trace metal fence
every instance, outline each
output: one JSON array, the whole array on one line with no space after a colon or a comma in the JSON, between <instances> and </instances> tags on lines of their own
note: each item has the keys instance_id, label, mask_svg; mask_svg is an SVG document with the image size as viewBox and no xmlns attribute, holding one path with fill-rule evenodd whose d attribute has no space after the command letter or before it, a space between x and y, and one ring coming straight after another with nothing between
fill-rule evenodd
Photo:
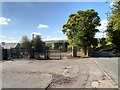
<instances>
[{"instance_id":1,"label":"metal fence","mask_svg":"<svg viewBox=\"0 0 120 90\"><path fill-rule=\"evenodd\" d=\"M23 49L12 48L10 49L2 49L2 59L5 60L13 59L18 58L29 58L44 59L61 59L67 55L67 52L64 52L60 49L45 49L41 50L29 49L25 49L21 48Z\"/></svg>"},{"instance_id":2,"label":"metal fence","mask_svg":"<svg viewBox=\"0 0 120 90\"><path fill-rule=\"evenodd\" d=\"M61 54L61 50L57 49L55 50L50 49L52 50L49 50L48 55L49 53L49 58L52 59L61 59L62 58Z\"/></svg>"},{"instance_id":3,"label":"metal fence","mask_svg":"<svg viewBox=\"0 0 120 90\"><path fill-rule=\"evenodd\" d=\"M2 52L2 58L3 60L7 60L17 58L22 58L23 56L22 57L23 53L22 49L10 48L12 49L4 49L3 47Z\"/></svg>"},{"instance_id":4,"label":"metal fence","mask_svg":"<svg viewBox=\"0 0 120 90\"><path fill-rule=\"evenodd\" d=\"M50 50L49 51L49 55L50 59L59 59L66 58L68 54L68 52L66 51L61 50L63 49L52 49Z\"/></svg>"}]
</instances>

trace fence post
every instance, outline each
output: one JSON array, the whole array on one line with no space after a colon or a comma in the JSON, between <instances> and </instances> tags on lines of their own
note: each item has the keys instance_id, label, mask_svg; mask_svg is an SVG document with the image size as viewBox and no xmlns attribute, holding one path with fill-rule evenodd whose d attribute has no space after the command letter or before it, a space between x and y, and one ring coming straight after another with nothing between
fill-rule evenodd
<instances>
[{"instance_id":1,"label":"fence post","mask_svg":"<svg viewBox=\"0 0 120 90\"><path fill-rule=\"evenodd\" d=\"M60 59L62 59L61 54L61 46L60 49Z\"/></svg>"},{"instance_id":2,"label":"fence post","mask_svg":"<svg viewBox=\"0 0 120 90\"><path fill-rule=\"evenodd\" d=\"M51 58L49 56L49 48L46 49L47 59Z\"/></svg>"},{"instance_id":3,"label":"fence post","mask_svg":"<svg viewBox=\"0 0 120 90\"><path fill-rule=\"evenodd\" d=\"M34 48L31 48L30 51L30 58L33 59L34 57Z\"/></svg>"},{"instance_id":4,"label":"fence post","mask_svg":"<svg viewBox=\"0 0 120 90\"><path fill-rule=\"evenodd\" d=\"M3 60L7 60L8 58L7 53L7 49L2 48L4 49L2 49L2 54Z\"/></svg>"}]
</instances>

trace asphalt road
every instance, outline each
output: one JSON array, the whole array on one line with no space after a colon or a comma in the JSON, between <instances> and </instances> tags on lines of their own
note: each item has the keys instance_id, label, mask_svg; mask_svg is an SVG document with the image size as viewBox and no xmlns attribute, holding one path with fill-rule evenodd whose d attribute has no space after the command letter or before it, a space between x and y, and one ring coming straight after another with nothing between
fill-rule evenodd
<instances>
[{"instance_id":1,"label":"asphalt road","mask_svg":"<svg viewBox=\"0 0 120 90\"><path fill-rule=\"evenodd\" d=\"M96 61L105 72L109 75L112 80L113 78L113 80L118 86L119 82L118 84L118 77L119 79L118 75L120 75L118 71L120 71L120 61L117 60L120 60L120 58L115 57L117 58L94 58L95 61L96 59Z\"/></svg>"},{"instance_id":2,"label":"asphalt road","mask_svg":"<svg viewBox=\"0 0 120 90\"><path fill-rule=\"evenodd\" d=\"M96 59L88 58L81 58L79 59L71 59L53 60L27 60L25 59L21 60L9 61L3 61L2 64L2 88L46 88L44 89L49 88L115 88L115 87L111 82L109 78L104 74L94 61Z\"/></svg>"}]
</instances>

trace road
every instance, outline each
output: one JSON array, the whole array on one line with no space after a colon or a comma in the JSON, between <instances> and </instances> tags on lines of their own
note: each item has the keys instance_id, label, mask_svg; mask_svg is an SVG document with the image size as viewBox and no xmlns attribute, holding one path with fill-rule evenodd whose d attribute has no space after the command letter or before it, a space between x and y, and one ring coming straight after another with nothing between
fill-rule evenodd
<instances>
[{"instance_id":1,"label":"road","mask_svg":"<svg viewBox=\"0 0 120 90\"><path fill-rule=\"evenodd\" d=\"M111 81L101 70L98 66L94 61L96 59L90 58L82 58L78 59L71 59L53 60L26 60L26 59L11 61L3 61L2 64L2 88L46 88L44 89L53 88L115 88L114 84Z\"/></svg>"},{"instance_id":2,"label":"road","mask_svg":"<svg viewBox=\"0 0 120 90\"><path fill-rule=\"evenodd\" d=\"M117 60L120 60L120 59L116 57L117 58L93 58L101 67L110 77L112 80L113 78L113 80L118 86L119 82L118 84L118 77L119 79L118 74L119 74L118 71L120 71L120 65L119 67L120 63L117 62L120 62L120 61Z\"/></svg>"}]
</instances>

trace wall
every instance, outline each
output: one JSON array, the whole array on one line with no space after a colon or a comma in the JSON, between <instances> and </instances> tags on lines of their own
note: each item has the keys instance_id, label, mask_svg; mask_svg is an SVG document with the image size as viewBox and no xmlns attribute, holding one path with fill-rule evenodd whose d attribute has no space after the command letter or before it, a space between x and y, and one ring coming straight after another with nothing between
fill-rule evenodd
<instances>
[{"instance_id":1,"label":"wall","mask_svg":"<svg viewBox=\"0 0 120 90\"><path fill-rule=\"evenodd\" d=\"M88 54L90 55L88 56L95 57L114 57L115 55L110 52L99 51L89 50Z\"/></svg>"}]
</instances>

